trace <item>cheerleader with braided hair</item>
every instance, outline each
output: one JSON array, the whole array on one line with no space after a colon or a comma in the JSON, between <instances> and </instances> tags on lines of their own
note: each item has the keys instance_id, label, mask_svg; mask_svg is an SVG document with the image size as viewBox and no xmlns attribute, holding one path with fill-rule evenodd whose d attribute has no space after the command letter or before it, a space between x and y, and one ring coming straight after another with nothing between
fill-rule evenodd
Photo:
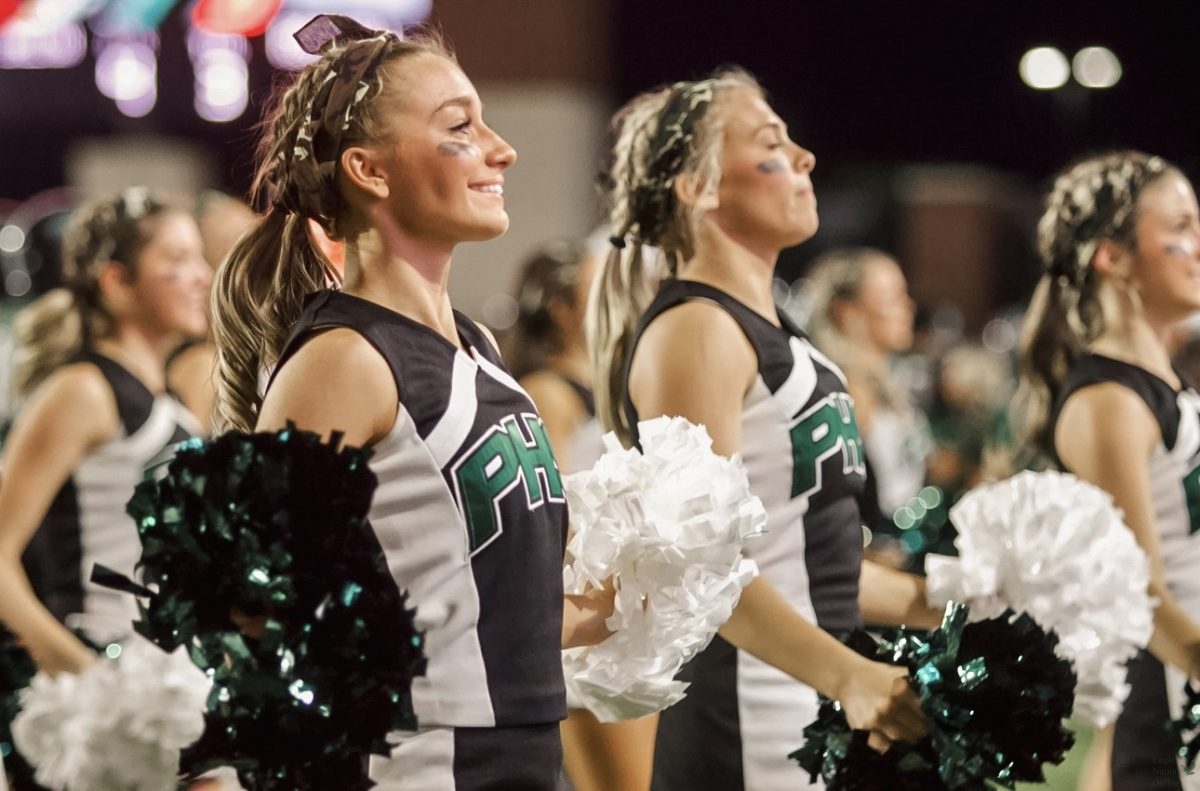
<instances>
[{"instance_id":1,"label":"cheerleader with braided hair","mask_svg":"<svg viewBox=\"0 0 1200 791\"><path fill-rule=\"evenodd\" d=\"M1034 294L1022 339L1022 397L1027 442L1064 469L1110 492L1151 563L1151 594L1158 602L1150 649L1129 663L1131 693L1112 735L1112 788L1130 791L1175 784L1174 751L1163 724L1180 713L1185 678L1200 676L1200 460L1200 397L1172 367L1167 341L1173 326L1200 307L1200 216L1193 187L1178 169L1161 159L1131 150L1089 157L1065 169L1053 182L1038 229L1039 247L1046 270ZM1196 776L1179 775L1184 788L1200 788Z\"/></svg>"},{"instance_id":2,"label":"cheerleader with braided hair","mask_svg":"<svg viewBox=\"0 0 1200 791\"><path fill-rule=\"evenodd\" d=\"M601 272L589 311L598 414L626 442L637 443L637 421L675 414L707 427L717 453L741 454L752 490L767 506L767 534L746 544L761 571L713 642L684 669L688 697L662 712L655 745L652 788L667 791L805 788L805 777L786 756L803 743L803 728L816 716L816 690L841 701L852 727L871 731L871 744L882 750L892 739L914 740L924 732L924 722L903 670L865 660L826 631L850 630L867 620L935 627L941 615L924 606L923 586L915 578L862 563L862 527L854 497L865 472L852 404L840 373L773 304L771 284L779 252L812 236L818 224L811 178L815 157L792 141L754 78L735 69L639 95L618 112L609 186L614 249ZM670 276L659 286L647 268L646 246L659 248Z\"/></svg>"},{"instance_id":3,"label":"cheerleader with braided hair","mask_svg":"<svg viewBox=\"0 0 1200 791\"><path fill-rule=\"evenodd\" d=\"M4 447L4 478L0 493L0 622L20 639L43 671L80 672L95 656L62 622L73 619L97 642L128 636L138 612L131 598L89 583L95 562L132 574L141 543L124 507L147 466L174 443L199 430L195 419L166 391L165 362L170 351L185 337L206 332L205 303L212 274L204 260L197 226L186 211L164 204L142 189L129 189L122 195L88 204L74 212L64 238L64 288L53 290L18 314L13 330L18 343L14 380L19 411Z\"/></svg>"},{"instance_id":4,"label":"cheerleader with braided hair","mask_svg":"<svg viewBox=\"0 0 1200 791\"><path fill-rule=\"evenodd\" d=\"M436 38L370 30L345 17L319 16L296 34L301 44L320 57L303 70L265 123L255 187L271 204L260 225L240 240L218 274L213 313L218 354L218 412L228 428L274 432L293 422L298 428L374 449L369 465L379 481L368 516L396 586L405 592L425 641L427 672L413 682L412 697L419 731L393 733L391 757L371 760L370 775L380 789L554 789L562 758L558 724L566 713L560 648L593 643L608 635L603 621L612 610L612 593L563 598L562 569L567 518L564 490L544 426L531 400L506 370L488 332L452 308L447 288L452 255L457 244L492 239L507 230L503 181L517 154L483 119L480 96L450 54ZM306 231L309 219L345 246L345 280L341 283Z\"/></svg>"}]
</instances>

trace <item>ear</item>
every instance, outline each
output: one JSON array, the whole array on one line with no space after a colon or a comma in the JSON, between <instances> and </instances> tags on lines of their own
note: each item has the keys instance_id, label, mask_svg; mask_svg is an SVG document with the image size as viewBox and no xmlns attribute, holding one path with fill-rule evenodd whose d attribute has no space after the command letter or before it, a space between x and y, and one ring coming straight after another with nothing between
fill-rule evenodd
<instances>
[{"instance_id":1,"label":"ear","mask_svg":"<svg viewBox=\"0 0 1200 791\"><path fill-rule=\"evenodd\" d=\"M378 155L368 147L352 146L344 150L340 158L341 169L349 184L378 199L388 198L389 193L387 175Z\"/></svg>"},{"instance_id":2,"label":"ear","mask_svg":"<svg viewBox=\"0 0 1200 791\"><path fill-rule=\"evenodd\" d=\"M829 312L835 326L844 332L848 331L859 314L859 304L854 300L843 297L835 297L830 301Z\"/></svg>"},{"instance_id":3,"label":"ear","mask_svg":"<svg viewBox=\"0 0 1200 791\"><path fill-rule=\"evenodd\" d=\"M131 293L133 281L132 274L127 267L117 261L110 261L102 265L97 278L98 289L102 303L111 308L116 308L118 313L132 298Z\"/></svg>"},{"instance_id":4,"label":"ear","mask_svg":"<svg viewBox=\"0 0 1200 791\"><path fill-rule=\"evenodd\" d=\"M704 211L711 211L719 208L719 201L715 187L703 191L701 181L698 174L692 173L682 173L674 179L674 187L677 199L685 205Z\"/></svg>"},{"instance_id":5,"label":"ear","mask_svg":"<svg viewBox=\"0 0 1200 791\"><path fill-rule=\"evenodd\" d=\"M1127 279L1131 276L1132 257L1127 246L1110 239L1102 239L1098 245L1092 259L1092 265L1103 275L1110 278Z\"/></svg>"},{"instance_id":6,"label":"ear","mask_svg":"<svg viewBox=\"0 0 1200 791\"><path fill-rule=\"evenodd\" d=\"M551 298L546 305L546 309L552 321L560 328L569 327L573 320L572 307L561 299L557 298Z\"/></svg>"}]
</instances>

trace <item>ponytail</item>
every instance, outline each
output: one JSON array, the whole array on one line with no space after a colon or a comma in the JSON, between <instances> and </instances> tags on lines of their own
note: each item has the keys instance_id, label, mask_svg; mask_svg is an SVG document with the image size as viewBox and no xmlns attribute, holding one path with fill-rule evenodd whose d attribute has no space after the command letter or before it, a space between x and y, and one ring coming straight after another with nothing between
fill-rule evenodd
<instances>
[{"instance_id":1,"label":"ponytail","mask_svg":"<svg viewBox=\"0 0 1200 791\"><path fill-rule=\"evenodd\" d=\"M1062 393L1066 375L1083 352L1091 334L1086 326L1090 323L1099 330L1099 315L1085 316L1092 311L1085 309L1080 315L1080 308L1088 305L1099 308L1094 299L1082 300L1074 286L1059 278L1047 274L1042 277L1034 291L1022 330L1019 346L1021 383L1015 401L1020 415L1022 445L1051 459L1055 457L1053 412ZM1096 278L1090 277L1088 285L1093 292L1096 287Z\"/></svg>"},{"instance_id":2,"label":"ponytail","mask_svg":"<svg viewBox=\"0 0 1200 791\"><path fill-rule=\"evenodd\" d=\"M643 245L635 241L626 249L613 249L603 263L590 297L586 318L589 353L595 375L594 392L597 416L605 429L614 431L623 444L632 445L633 433L623 406L626 395L625 372L633 350L632 345L640 317L653 299L659 280L655 272L646 269L656 269L656 256L647 256Z\"/></svg>"},{"instance_id":3,"label":"ponytail","mask_svg":"<svg viewBox=\"0 0 1200 791\"><path fill-rule=\"evenodd\" d=\"M212 296L213 333L217 349L217 420L220 428L253 431L261 404L260 377L276 364L293 325L297 322L307 295L340 281L340 277L313 242L304 217L276 207L270 211L259 225L239 241L217 273Z\"/></svg>"},{"instance_id":4,"label":"ponytail","mask_svg":"<svg viewBox=\"0 0 1200 791\"><path fill-rule=\"evenodd\" d=\"M57 288L48 292L23 309L15 316L13 324L14 351L12 387L13 402L17 403L24 399L57 368L62 365L83 346L83 326L81 314L71 291L65 288Z\"/></svg>"}]
</instances>

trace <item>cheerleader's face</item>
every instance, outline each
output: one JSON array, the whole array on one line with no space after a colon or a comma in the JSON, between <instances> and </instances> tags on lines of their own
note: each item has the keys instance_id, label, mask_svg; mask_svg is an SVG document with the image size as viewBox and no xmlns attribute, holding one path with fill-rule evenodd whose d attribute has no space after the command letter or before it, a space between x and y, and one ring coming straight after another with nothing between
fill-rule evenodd
<instances>
[{"instance_id":1,"label":"cheerleader's face","mask_svg":"<svg viewBox=\"0 0 1200 791\"><path fill-rule=\"evenodd\" d=\"M138 257L128 286L129 292L123 300L127 318L158 334L181 334L191 337L203 337L207 331L207 307L213 271L204 257L200 233L194 220L184 212L172 211L149 221L150 238Z\"/></svg>"},{"instance_id":2,"label":"cheerleader's face","mask_svg":"<svg viewBox=\"0 0 1200 791\"><path fill-rule=\"evenodd\" d=\"M725 92L715 110L724 114L724 136L721 157L721 176L717 191L717 206L707 214L729 237L765 256L777 255L779 250L799 244L812 236L818 228L816 200L810 175L815 166L815 155L791 141L783 122L759 93L749 89L736 89Z\"/></svg>"},{"instance_id":3,"label":"cheerleader's face","mask_svg":"<svg viewBox=\"0 0 1200 791\"><path fill-rule=\"evenodd\" d=\"M505 209L504 171L517 160L513 148L483 121L481 102L472 83L454 62L432 53L406 57L393 66L396 86L394 108L389 115L389 139L376 147L387 182L387 193L382 204L388 218L376 217L376 223L392 222L407 239L443 245L491 239L507 231L509 219Z\"/></svg>"},{"instance_id":4,"label":"cheerleader's face","mask_svg":"<svg viewBox=\"0 0 1200 791\"><path fill-rule=\"evenodd\" d=\"M855 301L864 318L863 324L868 342L879 351L889 354L905 351L911 347L913 342L914 304L909 294L906 279L898 264L889 258L880 257L871 261L864 269Z\"/></svg>"},{"instance_id":5,"label":"cheerleader's face","mask_svg":"<svg viewBox=\"0 0 1200 791\"><path fill-rule=\"evenodd\" d=\"M1171 172L1154 181L1143 190L1139 200L1136 224L1136 242L1131 269L1132 280L1147 315L1161 321L1176 321L1200 309L1200 215L1195 194L1189 182L1180 174Z\"/></svg>"}]
</instances>

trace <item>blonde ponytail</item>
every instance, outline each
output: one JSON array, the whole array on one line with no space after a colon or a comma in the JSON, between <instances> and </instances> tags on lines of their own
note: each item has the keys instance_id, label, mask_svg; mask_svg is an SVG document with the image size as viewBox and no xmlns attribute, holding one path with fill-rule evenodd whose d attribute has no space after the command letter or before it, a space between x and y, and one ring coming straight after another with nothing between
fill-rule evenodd
<instances>
[{"instance_id":1,"label":"blonde ponytail","mask_svg":"<svg viewBox=\"0 0 1200 791\"><path fill-rule=\"evenodd\" d=\"M55 288L21 310L15 317L12 328L14 344L13 372L11 385L13 404L22 401L57 368L62 365L82 347L82 319L72 294L67 288Z\"/></svg>"}]
</instances>

